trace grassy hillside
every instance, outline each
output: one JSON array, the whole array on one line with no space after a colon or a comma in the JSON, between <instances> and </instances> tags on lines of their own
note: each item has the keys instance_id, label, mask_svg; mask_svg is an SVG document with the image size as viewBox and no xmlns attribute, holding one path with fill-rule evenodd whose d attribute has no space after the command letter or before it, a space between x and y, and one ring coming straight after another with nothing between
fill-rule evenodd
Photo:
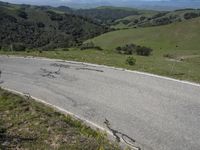
<instances>
[{"instance_id":1,"label":"grassy hillside","mask_svg":"<svg viewBox=\"0 0 200 150\"><path fill-rule=\"evenodd\" d=\"M67 14L61 13L54 11L52 7L42 7L26 5L17 5L5 3L0 3L0 47L10 48L11 44L17 43L18 44L23 44L24 46L29 48L44 47L46 50L51 49L58 47L67 47L75 45L85 40L95 36L99 35L108 31L108 28L97 23L90 19L78 16L71 14Z\"/></svg>"},{"instance_id":2,"label":"grassy hillside","mask_svg":"<svg viewBox=\"0 0 200 150\"><path fill-rule=\"evenodd\" d=\"M119 28L117 29L124 28L143 27L156 26L170 24L176 22L180 22L182 21L191 19L200 16L200 9L181 9L183 10L179 10L168 12L162 12L150 11L146 13L144 12L139 15L136 15L128 16L122 19L119 19L114 22L112 27L115 28Z\"/></svg>"},{"instance_id":3,"label":"grassy hillside","mask_svg":"<svg viewBox=\"0 0 200 150\"><path fill-rule=\"evenodd\" d=\"M97 45L100 46L110 52L114 53L114 49L118 46L122 46L126 44L133 43L139 45L145 46L154 49L153 53L150 57L134 56L137 60L137 65L132 68L139 70L156 73L158 74L172 76L181 79L193 80L200 81L200 46L199 42L200 36L200 18L194 19L178 23L176 23L164 26L143 28L122 30L112 32L102 35L91 40Z\"/></svg>"},{"instance_id":4,"label":"grassy hillside","mask_svg":"<svg viewBox=\"0 0 200 150\"><path fill-rule=\"evenodd\" d=\"M176 23L164 26L154 27L143 28L133 29L121 30L108 33L99 36L91 40L97 45L100 46L105 49L109 49L110 50L115 48L118 46L133 42L133 43L137 44L151 47L156 50L155 54L160 53L164 53L168 51L172 51L195 50L200 50L200 46L199 42L200 36L200 18L197 18L192 20L179 23Z\"/></svg>"}]
</instances>

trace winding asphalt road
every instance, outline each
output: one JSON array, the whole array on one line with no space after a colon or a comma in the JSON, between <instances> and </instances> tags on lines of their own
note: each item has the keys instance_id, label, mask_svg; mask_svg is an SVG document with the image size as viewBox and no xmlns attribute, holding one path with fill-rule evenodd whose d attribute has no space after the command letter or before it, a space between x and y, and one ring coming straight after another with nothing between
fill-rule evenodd
<instances>
[{"instance_id":1,"label":"winding asphalt road","mask_svg":"<svg viewBox=\"0 0 200 150\"><path fill-rule=\"evenodd\" d=\"M106 128L104 122L106 117L112 128L125 134L136 140L136 145L145 150L200 150L200 86L196 84L192 84L146 74L121 70L102 66L96 66L87 64L35 58L27 58L0 56L0 69L2 72L1 80L5 81L0 86L18 91L24 93L29 93L33 96L73 113L102 127Z\"/></svg>"}]
</instances>

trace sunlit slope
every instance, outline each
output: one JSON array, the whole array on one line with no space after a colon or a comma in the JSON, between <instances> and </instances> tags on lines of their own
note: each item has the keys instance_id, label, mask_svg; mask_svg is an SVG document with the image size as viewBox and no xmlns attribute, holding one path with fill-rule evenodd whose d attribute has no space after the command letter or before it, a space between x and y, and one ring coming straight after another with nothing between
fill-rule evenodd
<instances>
[{"instance_id":1,"label":"sunlit slope","mask_svg":"<svg viewBox=\"0 0 200 150\"><path fill-rule=\"evenodd\" d=\"M200 17L198 17L198 18L182 22L172 24L164 26L152 27L141 28L133 29L120 30L101 35L91 40L97 45L109 50L114 49L118 46L123 45L129 43L133 43L150 47L154 49L154 53L170 51L177 50L200 50Z\"/></svg>"}]
</instances>

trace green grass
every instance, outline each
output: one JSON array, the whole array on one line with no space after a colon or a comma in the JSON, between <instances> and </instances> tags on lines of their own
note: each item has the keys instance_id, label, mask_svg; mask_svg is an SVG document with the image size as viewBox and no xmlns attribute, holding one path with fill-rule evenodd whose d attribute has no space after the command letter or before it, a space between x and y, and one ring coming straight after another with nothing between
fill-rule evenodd
<instances>
[{"instance_id":1,"label":"green grass","mask_svg":"<svg viewBox=\"0 0 200 150\"><path fill-rule=\"evenodd\" d=\"M0 54L8 54L28 56L28 55L35 56L39 56L51 58L55 58L93 63L124 68L132 70L136 70L170 77L178 79L192 81L200 83L200 46L199 42L200 36L200 18L190 20L186 21L158 27L153 27L134 29L121 30L108 33L104 34L100 36L90 40L96 44L104 49L103 51L92 50L86 50L82 51L77 48L72 48L68 51L44 51L43 53L39 53L39 51L21 52L6 52L0 51ZM121 55L116 53L114 49L118 46L122 46L128 43L133 43L135 44L153 48L154 50L152 55L148 57L138 56L135 55L133 56L136 60L136 65L130 66L126 63L127 55ZM171 57L163 57L168 54Z\"/></svg>"},{"instance_id":2,"label":"green grass","mask_svg":"<svg viewBox=\"0 0 200 150\"><path fill-rule=\"evenodd\" d=\"M0 54L16 55L23 56L31 56L40 57L55 58L60 59L77 61L94 63L96 64L100 64L124 68L132 70L136 70L146 72L153 73L165 76L167 76L179 79L192 81L199 82L200 80L200 73L199 75L200 69L199 67L200 63L200 57L193 58L188 58L181 62L171 61L167 60L167 58L162 57L158 57L154 55L153 55L149 57L137 56L133 56L136 60L136 65L132 66L128 65L126 61L129 56L128 55L124 55L118 54L113 51L108 51L86 50L82 51L78 49L71 49L68 51L47 51L40 53L38 52L40 51L20 52L0 52ZM188 54L186 50L184 55Z\"/></svg>"},{"instance_id":3,"label":"green grass","mask_svg":"<svg viewBox=\"0 0 200 150\"><path fill-rule=\"evenodd\" d=\"M106 135L100 132L101 131L96 131L85 125L81 121L73 119L72 117L63 115L55 110L35 101L32 99L28 99L24 97L19 96L6 91L0 88L0 149L57 149L80 150L105 150L107 149L112 150L116 150L120 148L115 144L113 144L107 140Z\"/></svg>"},{"instance_id":4,"label":"green grass","mask_svg":"<svg viewBox=\"0 0 200 150\"><path fill-rule=\"evenodd\" d=\"M143 28L133 29L121 30L112 32L105 34L104 34L93 39L91 40L94 41L96 45L101 46L102 48L110 50L115 48L118 46L123 45L129 43L133 43L137 44L151 47L156 50L156 52L164 53L167 51L174 52L172 51L183 50L200 50L199 37L200 39L200 18L199 18L191 20L172 24L164 26L154 27Z\"/></svg>"},{"instance_id":5,"label":"green grass","mask_svg":"<svg viewBox=\"0 0 200 150\"><path fill-rule=\"evenodd\" d=\"M152 56L148 57L144 57L134 56L137 60L137 65L133 69L141 70L142 65L145 71L167 76L188 80L199 82L200 80L200 46L199 42L200 36L200 18L194 19L178 23L176 23L164 26L143 28L122 30L111 32L100 36L93 39L92 40L95 44L109 51L113 51L117 46L121 46L130 43L132 43L145 46L150 47L154 49ZM162 57L167 54L173 55L175 59L170 60L164 57ZM182 61L178 61L183 57Z\"/></svg>"}]
</instances>

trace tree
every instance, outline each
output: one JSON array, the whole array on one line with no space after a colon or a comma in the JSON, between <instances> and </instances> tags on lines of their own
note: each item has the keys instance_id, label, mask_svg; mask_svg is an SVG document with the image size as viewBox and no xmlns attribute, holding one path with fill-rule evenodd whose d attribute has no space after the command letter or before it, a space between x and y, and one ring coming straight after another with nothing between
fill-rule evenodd
<instances>
[{"instance_id":1,"label":"tree","mask_svg":"<svg viewBox=\"0 0 200 150\"><path fill-rule=\"evenodd\" d=\"M27 19L28 17L27 13L21 10L18 11L18 16L24 19Z\"/></svg>"},{"instance_id":2,"label":"tree","mask_svg":"<svg viewBox=\"0 0 200 150\"><path fill-rule=\"evenodd\" d=\"M145 56L149 56L153 50L150 48L142 46L137 46L137 47L136 51L137 55Z\"/></svg>"}]
</instances>

